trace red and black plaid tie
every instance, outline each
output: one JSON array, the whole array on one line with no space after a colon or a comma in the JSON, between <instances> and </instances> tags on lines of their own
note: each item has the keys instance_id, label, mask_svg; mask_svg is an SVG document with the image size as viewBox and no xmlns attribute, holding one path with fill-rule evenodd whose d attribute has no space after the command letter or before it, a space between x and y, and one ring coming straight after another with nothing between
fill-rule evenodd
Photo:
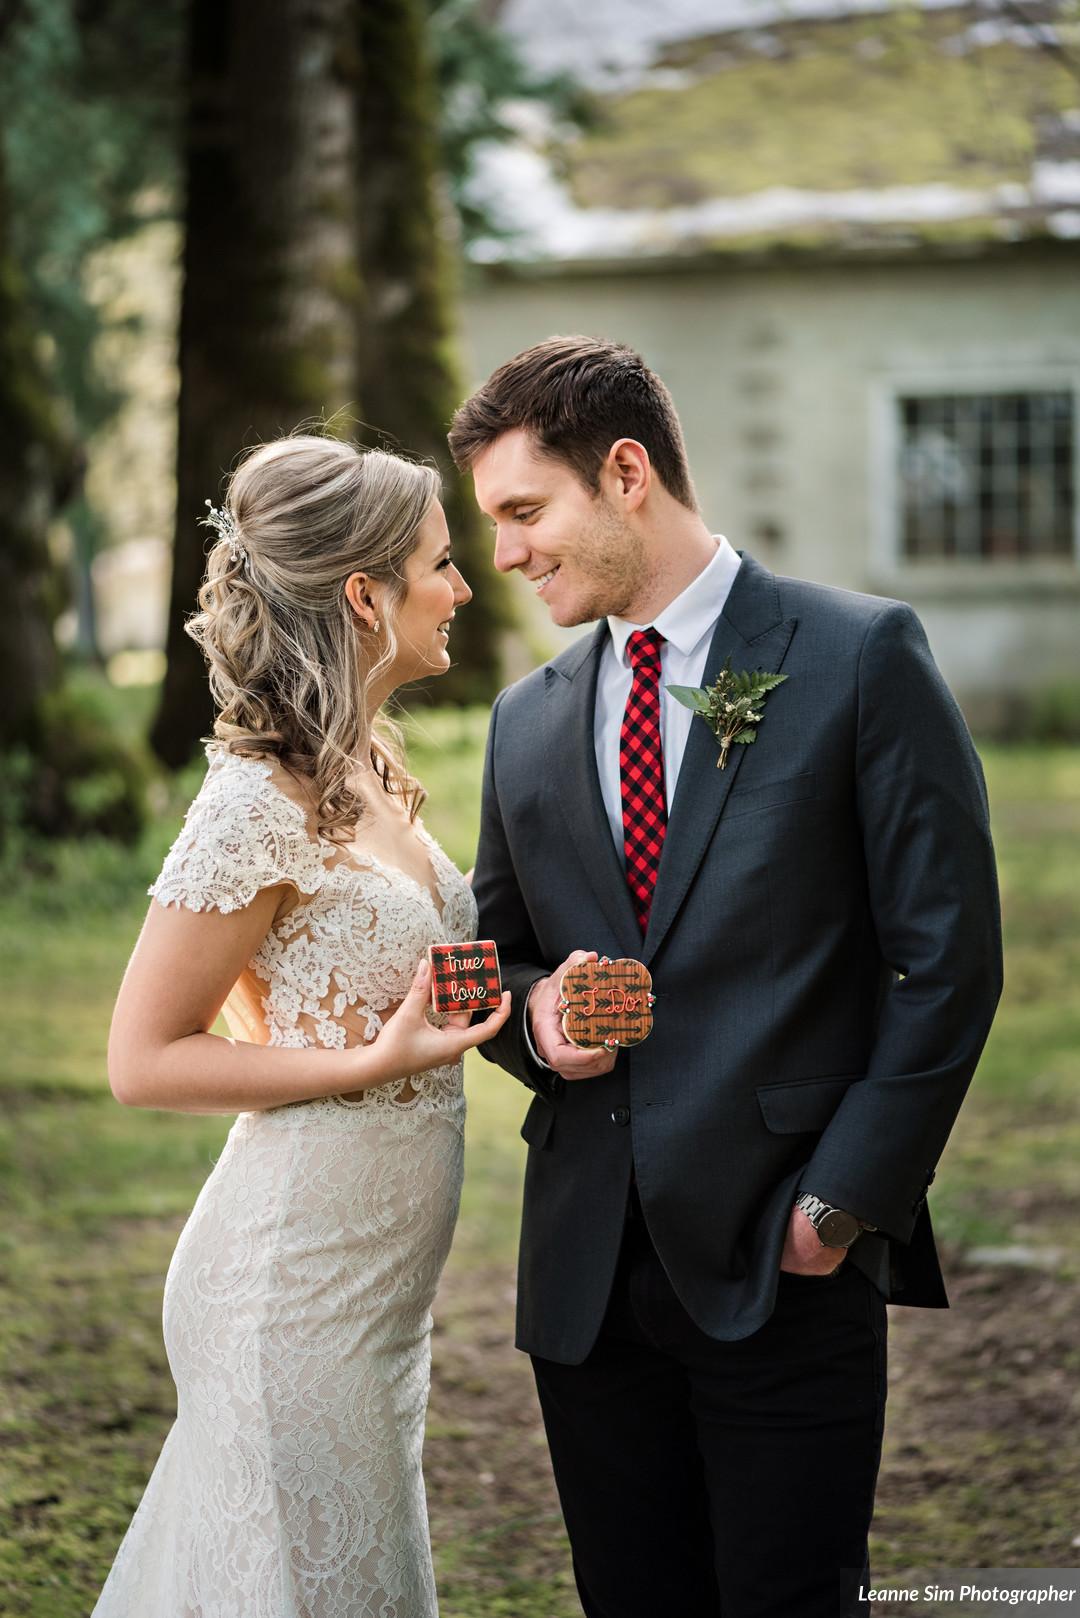
<instances>
[{"instance_id":1,"label":"red and black plaid tie","mask_svg":"<svg viewBox=\"0 0 1080 1618\"><path fill-rule=\"evenodd\" d=\"M666 827L666 811L661 737L659 684L663 636L654 629L634 631L627 641L627 656L633 670L633 680L620 733L620 778L627 879L642 934L646 931Z\"/></svg>"}]
</instances>

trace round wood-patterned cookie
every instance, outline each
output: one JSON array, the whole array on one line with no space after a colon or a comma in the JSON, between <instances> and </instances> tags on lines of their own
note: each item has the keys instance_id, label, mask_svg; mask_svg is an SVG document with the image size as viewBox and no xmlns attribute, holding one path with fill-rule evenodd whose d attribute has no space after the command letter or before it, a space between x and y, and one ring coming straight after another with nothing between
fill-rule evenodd
<instances>
[{"instance_id":1,"label":"round wood-patterned cookie","mask_svg":"<svg viewBox=\"0 0 1080 1618\"><path fill-rule=\"evenodd\" d=\"M567 968L561 979L559 1008L565 1038L581 1048L614 1048L638 1044L652 1031L654 998L650 973L643 964L630 958L610 959L602 956L598 961L584 961Z\"/></svg>"}]
</instances>

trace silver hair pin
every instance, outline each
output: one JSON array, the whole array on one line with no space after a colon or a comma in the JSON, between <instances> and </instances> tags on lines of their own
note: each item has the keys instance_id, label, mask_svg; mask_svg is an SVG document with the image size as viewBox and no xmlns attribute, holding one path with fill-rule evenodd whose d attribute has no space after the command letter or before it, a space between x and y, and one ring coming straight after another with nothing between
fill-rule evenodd
<instances>
[{"instance_id":1,"label":"silver hair pin","mask_svg":"<svg viewBox=\"0 0 1080 1618\"><path fill-rule=\"evenodd\" d=\"M247 561L247 553L239 537L239 530L232 514L227 508L216 508L208 498L205 502L209 515L200 521L202 525L213 528L220 539L226 542L231 560L236 561Z\"/></svg>"}]
</instances>

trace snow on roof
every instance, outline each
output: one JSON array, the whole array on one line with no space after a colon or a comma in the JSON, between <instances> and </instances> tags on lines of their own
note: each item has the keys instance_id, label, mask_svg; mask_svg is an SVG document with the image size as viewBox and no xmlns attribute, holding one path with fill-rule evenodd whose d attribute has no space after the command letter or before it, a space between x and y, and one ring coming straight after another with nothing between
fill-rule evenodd
<instances>
[{"instance_id":1,"label":"snow on roof","mask_svg":"<svg viewBox=\"0 0 1080 1618\"><path fill-rule=\"evenodd\" d=\"M540 72L568 72L589 82L607 83L647 67L660 47L730 29L759 27L794 18L841 18L860 12L881 11L882 0L587 0L504 0L499 10L499 25L514 38L524 59ZM925 8L954 4L956 0L915 0Z\"/></svg>"},{"instance_id":2,"label":"snow on roof","mask_svg":"<svg viewBox=\"0 0 1080 1618\"><path fill-rule=\"evenodd\" d=\"M1003 14L979 4L827 9L824 0L784 0L783 17L763 24L763 0L671 0L663 7L637 0L594 0L573 35L581 65L589 72L621 51L620 65L598 94L597 125L581 133L552 129L533 106L517 109L520 140L482 153L475 189L510 234L476 243L475 260L551 266L791 249L911 251L928 245L965 251L1032 238L1080 239L1080 32L1045 0ZM533 52L568 35L571 0L542 0L549 28L531 36ZM539 15L541 0L508 0L502 22L512 29Z\"/></svg>"}]
</instances>

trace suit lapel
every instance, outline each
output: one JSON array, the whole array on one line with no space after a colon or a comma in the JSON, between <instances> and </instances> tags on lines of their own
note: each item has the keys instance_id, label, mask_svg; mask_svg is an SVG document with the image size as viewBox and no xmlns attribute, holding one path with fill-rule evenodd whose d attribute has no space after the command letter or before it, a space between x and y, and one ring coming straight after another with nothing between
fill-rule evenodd
<instances>
[{"instance_id":1,"label":"suit lapel","mask_svg":"<svg viewBox=\"0 0 1080 1618\"><path fill-rule=\"evenodd\" d=\"M647 931L638 956L647 964L656 952L685 897L701 863L748 747L733 746L725 770L717 769L719 745L708 724L696 717L692 721L669 817ZM717 679L726 658L731 655L732 667L778 673L798 620L782 620L778 590L773 574L745 554L713 636L701 684L706 687ZM625 875L619 870L626 891Z\"/></svg>"},{"instance_id":2,"label":"suit lapel","mask_svg":"<svg viewBox=\"0 0 1080 1618\"><path fill-rule=\"evenodd\" d=\"M626 878L613 840L596 767L594 732L596 688L601 654L608 635L607 623L601 620L593 636L585 638L545 671L544 761L555 785L568 833L575 846L593 892L624 954L634 957L640 954L641 938Z\"/></svg>"}]
</instances>

